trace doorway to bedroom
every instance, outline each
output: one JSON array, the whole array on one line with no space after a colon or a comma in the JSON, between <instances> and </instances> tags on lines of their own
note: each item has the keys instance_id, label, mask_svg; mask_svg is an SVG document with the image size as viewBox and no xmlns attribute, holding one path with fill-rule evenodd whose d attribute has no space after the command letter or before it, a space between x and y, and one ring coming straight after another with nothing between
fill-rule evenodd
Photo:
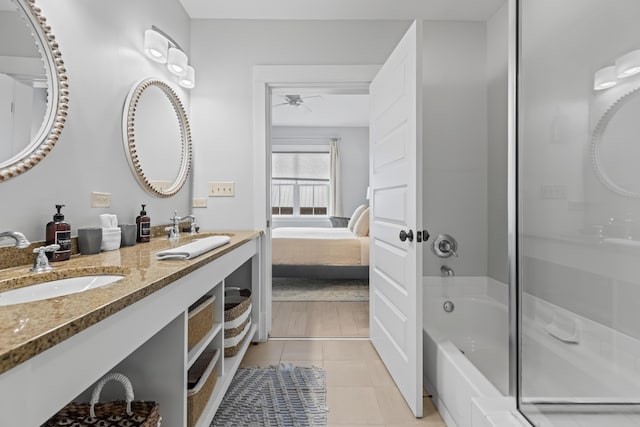
<instances>
[{"instance_id":1,"label":"doorway to bedroom","mask_svg":"<svg viewBox=\"0 0 640 427\"><path fill-rule=\"evenodd\" d=\"M271 160L272 276L272 313L271 338L369 338L368 225L369 137L369 91L363 88L283 87L272 89L271 129Z\"/></svg>"}]
</instances>

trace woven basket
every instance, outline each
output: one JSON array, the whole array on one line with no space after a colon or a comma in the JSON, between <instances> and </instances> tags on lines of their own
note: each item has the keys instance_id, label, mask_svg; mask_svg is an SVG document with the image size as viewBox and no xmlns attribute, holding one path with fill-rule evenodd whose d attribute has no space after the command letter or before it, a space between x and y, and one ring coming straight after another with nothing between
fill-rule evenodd
<instances>
[{"instance_id":1,"label":"woven basket","mask_svg":"<svg viewBox=\"0 0 640 427\"><path fill-rule=\"evenodd\" d=\"M193 427L197 422L208 403L209 399L217 381L217 374L214 369L220 354L220 350L207 350L198 358L188 372L187 412L187 423L188 427Z\"/></svg>"},{"instance_id":2,"label":"woven basket","mask_svg":"<svg viewBox=\"0 0 640 427\"><path fill-rule=\"evenodd\" d=\"M132 385L126 376L116 373L110 373L101 379L94 389L90 403L79 403L73 402L67 405L42 426L47 427L62 426L85 427L94 427L98 425L102 427L118 427L126 425L132 427L159 427L161 423L161 418L159 414L159 406L156 402L146 401L133 401L134 397ZM125 388L126 400L122 401L99 403L99 396L105 384L112 379L121 382Z\"/></svg>"},{"instance_id":3,"label":"woven basket","mask_svg":"<svg viewBox=\"0 0 640 427\"><path fill-rule=\"evenodd\" d=\"M251 304L251 290L247 289L242 289L235 287L227 287L225 290L224 319L225 323L235 319L247 311Z\"/></svg>"},{"instance_id":4,"label":"woven basket","mask_svg":"<svg viewBox=\"0 0 640 427\"><path fill-rule=\"evenodd\" d=\"M224 354L225 357L235 356L238 353L247 333L250 328L251 318L250 319L252 305L251 302L251 290L232 287L226 287L225 292L224 334L225 343ZM233 344L226 344L231 340Z\"/></svg>"},{"instance_id":5,"label":"woven basket","mask_svg":"<svg viewBox=\"0 0 640 427\"><path fill-rule=\"evenodd\" d=\"M211 331L213 324L213 303L215 299L215 296L205 295L189 307L188 318L188 350L190 350Z\"/></svg>"},{"instance_id":6,"label":"woven basket","mask_svg":"<svg viewBox=\"0 0 640 427\"><path fill-rule=\"evenodd\" d=\"M243 329L240 333L233 337L225 337L224 352L224 357L231 357L237 355L239 351L247 337L249 331L251 327L251 318L249 317L245 323ZM235 343L229 343L229 341L233 341Z\"/></svg>"}]
</instances>

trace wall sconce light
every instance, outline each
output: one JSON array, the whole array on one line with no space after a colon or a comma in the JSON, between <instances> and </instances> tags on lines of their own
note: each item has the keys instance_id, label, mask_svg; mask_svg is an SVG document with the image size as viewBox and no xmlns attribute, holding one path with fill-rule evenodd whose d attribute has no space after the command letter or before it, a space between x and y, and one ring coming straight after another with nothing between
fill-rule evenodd
<instances>
[{"instance_id":1,"label":"wall sconce light","mask_svg":"<svg viewBox=\"0 0 640 427\"><path fill-rule=\"evenodd\" d=\"M617 84L616 67L614 66L607 66L597 71L594 76L594 90L598 91L610 88Z\"/></svg>"},{"instance_id":2,"label":"wall sconce light","mask_svg":"<svg viewBox=\"0 0 640 427\"><path fill-rule=\"evenodd\" d=\"M178 83L183 87L192 89L195 85L195 71L192 67L188 65L188 57L182 48L167 34L152 24L152 28L145 31L144 44L144 53L152 60L159 63L166 63L169 71L178 77Z\"/></svg>"},{"instance_id":3,"label":"wall sconce light","mask_svg":"<svg viewBox=\"0 0 640 427\"><path fill-rule=\"evenodd\" d=\"M631 76L640 72L640 50L634 50L620 57L615 61L616 75L619 78L625 78Z\"/></svg>"}]
</instances>

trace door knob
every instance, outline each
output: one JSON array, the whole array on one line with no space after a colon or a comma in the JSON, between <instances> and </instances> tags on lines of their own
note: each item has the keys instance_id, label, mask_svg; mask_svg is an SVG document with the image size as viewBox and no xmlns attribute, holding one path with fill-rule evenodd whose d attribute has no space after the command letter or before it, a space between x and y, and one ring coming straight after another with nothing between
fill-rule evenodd
<instances>
[{"instance_id":1,"label":"door knob","mask_svg":"<svg viewBox=\"0 0 640 427\"><path fill-rule=\"evenodd\" d=\"M400 231L399 237L402 242L406 241L408 239L410 242L413 241L413 236L414 238L413 232L411 229L407 232L403 231L405 230Z\"/></svg>"}]
</instances>

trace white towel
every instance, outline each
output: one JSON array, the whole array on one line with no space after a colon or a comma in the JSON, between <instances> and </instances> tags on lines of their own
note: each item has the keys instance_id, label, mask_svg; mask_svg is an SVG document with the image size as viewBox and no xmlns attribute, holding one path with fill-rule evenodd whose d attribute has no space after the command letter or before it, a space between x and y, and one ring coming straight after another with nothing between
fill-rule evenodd
<instances>
[{"instance_id":1,"label":"white towel","mask_svg":"<svg viewBox=\"0 0 640 427\"><path fill-rule=\"evenodd\" d=\"M170 249L156 253L156 258L161 259L191 259L230 242L230 236L213 236L208 238L199 239L189 243L173 249Z\"/></svg>"},{"instance_id":2,"label":"white towel","mask_svg":"<svg viewBox=\"0 0 640 427\"><path fill-rule=\"evenodd\" d=\"M104 229L110 229L117 228L118 224L117 215L113 214L102 214L100 215L99 215L101 226Z\"/></svg>"}]
</instances>

